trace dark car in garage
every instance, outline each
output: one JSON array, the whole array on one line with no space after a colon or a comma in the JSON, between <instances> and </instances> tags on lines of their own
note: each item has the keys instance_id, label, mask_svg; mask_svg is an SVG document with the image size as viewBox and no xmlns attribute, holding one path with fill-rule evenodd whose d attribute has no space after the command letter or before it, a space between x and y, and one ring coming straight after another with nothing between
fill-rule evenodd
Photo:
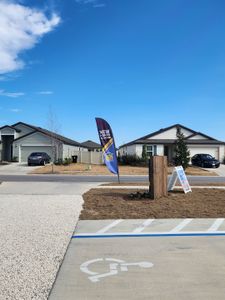
<instances>
[{"instance_id":1,"label":"dark car in garage","mask_svg":"<svg viewBox=\"0 0 225 300\"><path fill-rule=\"evenodd\" d=\"M197 154L193 156L191 160L192 161L192 165L208 168L218 168L220 166L220 162L212 156L209 154Z\"/></svg>"},{"instance_id":2,"label":"dark car in garage","mask_svg":"<svg viewBox=\"0 0 225 300\"><path fill-rule=\"evenodd\" d=\"M46 163L50 163L51 158L47 153L43 152L34 152L30 154L28 158L28 166L35 165L45 165Z\"/></svg>"}]
</instances>

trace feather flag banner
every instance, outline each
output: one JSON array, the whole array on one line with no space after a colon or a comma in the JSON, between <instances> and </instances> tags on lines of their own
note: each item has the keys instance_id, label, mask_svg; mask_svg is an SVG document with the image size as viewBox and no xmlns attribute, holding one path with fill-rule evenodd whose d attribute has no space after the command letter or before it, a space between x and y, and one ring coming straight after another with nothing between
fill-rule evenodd
<instances>
[{"instance_id":1,"label":"feather flag banner","mask_svg":"<svg viewBox=\"0 0 225 300\"><path fill-rule=\"evenodd\" d=\"M118 175L118 180L119 178L118 162L117 160L116 149L113 134L110 125L105 120L100 118L96 118L96 122L100 141L101 142L104 159L104 161L106 165L110 172L111 172Z\"/></svg>"}]
</instances>

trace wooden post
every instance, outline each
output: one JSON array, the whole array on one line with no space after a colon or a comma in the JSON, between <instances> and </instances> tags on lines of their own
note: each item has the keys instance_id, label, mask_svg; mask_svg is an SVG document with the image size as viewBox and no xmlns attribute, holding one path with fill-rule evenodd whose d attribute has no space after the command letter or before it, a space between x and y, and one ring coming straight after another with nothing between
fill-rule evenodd
<instances>
[{"instance_id":1,"label":"wooden post","mask_svg":"<svg viewBox=\"0 0 225 300\"><path fill-rule=\"evenodd\" d=\"M167 196L167 157L165 156L152 156L149 161L149 180L150 184L149 188L150 196L152 199L156 199L165 196Z\"/></svg>"}]
</instances>

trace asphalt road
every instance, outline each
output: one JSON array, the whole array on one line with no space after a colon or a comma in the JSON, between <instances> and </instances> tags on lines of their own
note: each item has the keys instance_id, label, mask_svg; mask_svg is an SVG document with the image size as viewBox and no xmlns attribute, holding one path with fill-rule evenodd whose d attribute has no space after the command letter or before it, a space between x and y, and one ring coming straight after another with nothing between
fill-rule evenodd
<instances>
[{"instance_id":1,"label":"asphalt road","mask_svg":"<svg viewBox=\"0 0 225 300\"><path fill-rule=\"evenodd\" d=\"M0 175L0 182L42 182L117 182L117 176L93 176L61 175ZM193 183L201 185L203 183L225 183L225 177L217 176L188 176L188 179L191 185ZM148 177L146 176L121 176L121 182L148 182Z\"/></svg>"}]
</instances>

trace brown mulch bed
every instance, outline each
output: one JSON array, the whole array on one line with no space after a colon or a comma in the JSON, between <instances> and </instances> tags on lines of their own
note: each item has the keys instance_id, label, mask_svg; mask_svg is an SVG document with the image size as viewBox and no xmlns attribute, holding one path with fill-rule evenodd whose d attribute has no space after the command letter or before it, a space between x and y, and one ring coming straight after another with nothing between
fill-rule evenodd
<instances>
[{"instance_id":1,"label":"brown mulch bed","mask_svg":"<svg viewBox=\"0 0 225 300\"><path fill-rule=\"evenodd\" d=\"M131 190L93 189L84 194L84 202L83 209L79 218L85 220L110 219L135 219L158 218L212 218L225 217L225 190L211 189L194 189L191 193L185 194L181 191L174 191L169 193L168 197L164 197L156 200L145 199L141 200L134 200L129 197L130 194L135 192Z\"/></svg>"},{"instance_id":2,"label":"brown mulch bed","mask_svg":"<svg viewBox=\"0 0 225 300\"><path fill-rule=\"evenodd\" d=\"M73 163L67 166L61 165L54 165L53 172L54 174L81 175L113 175L108 170L105 165L92 165L77 163ZM128 166L119 166L120 175L148 175L148 167ZM190 166L184 171L188 175L213 176L217 176L213 169L209 171L195 166ZM32 171L31 170L31 174L52 174L52 165L50 164L43 167L38 168ZM173 170L173 167L168 167L168 174L171 174Z\"/></svg>"}]
</instances>

